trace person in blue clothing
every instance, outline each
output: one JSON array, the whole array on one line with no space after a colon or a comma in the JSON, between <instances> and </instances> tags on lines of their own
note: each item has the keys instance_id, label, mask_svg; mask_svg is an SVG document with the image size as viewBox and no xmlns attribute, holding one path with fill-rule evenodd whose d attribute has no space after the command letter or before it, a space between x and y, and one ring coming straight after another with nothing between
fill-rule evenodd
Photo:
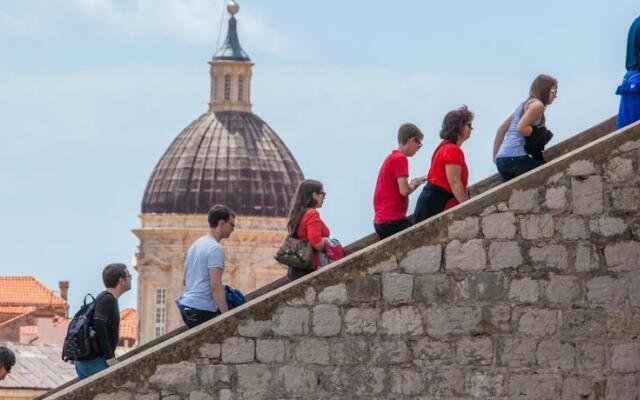
<instances>
[{"instance_id":1,"label":"person in blue clothing","mask_svg":"<svg viewBox=\"0 0 640 400\"><path fill-rule=\"evenodd\" d=\"M619 129L632 123L640 119L640 16L631 25L628 35L626 61L626 73L622 82L617 89L616 94L621 96L619 111L616 127Z\"/></svg>"}]
</instances>

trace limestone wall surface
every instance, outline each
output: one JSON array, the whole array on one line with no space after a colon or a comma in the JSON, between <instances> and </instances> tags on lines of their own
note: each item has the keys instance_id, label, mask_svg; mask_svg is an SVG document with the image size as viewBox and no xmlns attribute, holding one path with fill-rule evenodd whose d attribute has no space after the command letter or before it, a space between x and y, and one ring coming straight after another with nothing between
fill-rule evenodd
<instances>
[{"instance_id":1,"label":"limestone wall surface","mask_svg":"<svg viewBox=\"0 0 640 400\"><path fill-rule=\"evenodd\" d=\"M49 396L53 399L137 400L168 399L452 399L637 399L640 392L640 136L640 122L565 155L532 172L482 194L464 204L351 255L337 263L258 298L218 319L181 334L130 358L118 366Z\"/></svg>"}]
</instances>

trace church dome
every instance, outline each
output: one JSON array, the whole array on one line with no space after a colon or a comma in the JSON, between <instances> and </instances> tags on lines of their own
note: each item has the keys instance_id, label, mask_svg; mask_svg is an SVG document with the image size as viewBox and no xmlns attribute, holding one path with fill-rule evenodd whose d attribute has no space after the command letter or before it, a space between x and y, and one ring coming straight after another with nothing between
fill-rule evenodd
<instances>
[{"instance_id":1,"label":"church dome","mask_svg":"<svg viewBox=\"0 0 640 400\"><path fill-rule=\"evenodd\" d=\"M278 217L286 217L297 186L303 179L302 171L284 143L265 122L253 113L234 111L206 112L193 122L178 135L157 164L148 182L142 203L142 213L206 214L212 205L219 203L229 206L239 215Z\"/></svg>"}]
</instances>

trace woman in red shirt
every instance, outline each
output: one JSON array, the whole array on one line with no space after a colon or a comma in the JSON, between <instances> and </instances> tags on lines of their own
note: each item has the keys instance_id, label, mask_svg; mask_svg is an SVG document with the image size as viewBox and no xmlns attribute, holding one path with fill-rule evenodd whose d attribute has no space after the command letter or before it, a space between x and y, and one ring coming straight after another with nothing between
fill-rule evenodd
<instances>
[{"instance_id":1,"label":"woman in red shirt","mask_svg":"<svg viewBox=\"0 0 640 400\"><path fill-rule=\"evenodd\" d=\"M434 152L427 178L428 182L419 196L414 213L414 222L418 223L460 203L467 200L468 169L461 146L470 136L473 128L472 122L475 115L464 106L456 110L450 112L445 116L440 134L442 140Z\"/></svg>"},{"instance_id":2,"label":"woman in red shirt","mask_svg":"<svg viewBox=\"0 0 640 400\"><path fill-rule=\"evenodd\" d=\"M321 182L314 180L305 180L299 186L295 195L295 199L289 214L288 230L289 234L309 242L313 248L312 263L313 270L317 270L320 264L319 253L325 251L325 239L329 237L330 231L321 219L317 209L322 207L326 195ZM311 272L312 271L301 270L289 267L288 276L290 280L294 280Z\"/></svg>"}]
</instances>

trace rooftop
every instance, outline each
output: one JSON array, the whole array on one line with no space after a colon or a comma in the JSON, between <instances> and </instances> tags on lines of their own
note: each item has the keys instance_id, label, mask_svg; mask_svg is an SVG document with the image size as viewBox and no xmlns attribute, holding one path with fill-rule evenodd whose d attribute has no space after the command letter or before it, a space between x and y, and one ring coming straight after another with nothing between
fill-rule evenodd
<instances>
[{"instance_id":1,"label":"rooftop","mask_svg":"<svg viewBox=\"0 0 640 400\"><path fill-rule=\"evenodd\" d=\"M77 377L73 365L62 361L61 356L61 347L57 346L41 346L25 345L14 343L0 343L13 351L16 356L16 364L4 381L0 381L0 389L6 388L23 389L48 389L56 387Z\"/></svg>"},{"instance_id":2,"label":"rooftop","mask_svg":"<svg viewBox=\"0 0 640 400\"><path fill-rule=\"evenodd\" d=\"M45 286L32 276L0 276L0 309L7 307L27 307L31 306L39 308L62 308L66 310L69 304L59 295Z\"/></svg>"}]
</instances>

